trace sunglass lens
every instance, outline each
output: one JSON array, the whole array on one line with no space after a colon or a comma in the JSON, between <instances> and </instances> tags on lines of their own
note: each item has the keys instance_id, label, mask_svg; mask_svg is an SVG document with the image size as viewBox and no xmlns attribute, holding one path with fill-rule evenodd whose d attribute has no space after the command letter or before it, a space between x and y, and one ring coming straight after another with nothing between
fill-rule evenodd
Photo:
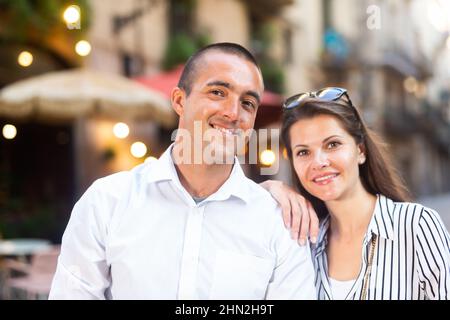
<instances>
[{"instance_id":1,"label":"sunglass lens","mask_svg":"<svg viewBox=\"0 0 450 320\"><path fill-rule=\"evenodd\" d=\"M287 99L284 105L285 110L286 109L290 109L298 106L301 102L301 101L310 96L308 93L303 93L291 97Z\"/></svg>"},{"instance_id":2,"label":"sunglass lens","mask_svg":"<svg viewBox=\"0 0 450 320\"><path fill-rule=\"evenodd\" d=\"M345 94L345 90L338 88L327 88L318 92L317 95L320 99L328 101L333 101L341 97L344 92Z\"/></svg>"}]
</instances>

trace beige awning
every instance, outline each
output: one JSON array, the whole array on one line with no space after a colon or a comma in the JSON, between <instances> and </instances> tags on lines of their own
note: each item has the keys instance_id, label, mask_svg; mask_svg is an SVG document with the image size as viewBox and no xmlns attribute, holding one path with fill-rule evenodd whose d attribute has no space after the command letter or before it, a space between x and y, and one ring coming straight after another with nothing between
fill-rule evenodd
<instances>
[{"instance_id":1,"label":"beige awning","mask_svg":"<svg viewBox=\"0 0 450 320\"><path fill-rule=\"evenodd\" d=\"M32 117L71 120L82 116L103 115L120 119L128 118L137 119L151 119L166 127L174 127L176 123L176 115L173 111L167 98L160 94L120 75L104 73L83 69L53 72L20 81L3 88L0 92L0 115L11 117Z\"/></svg>"}]
</instances>

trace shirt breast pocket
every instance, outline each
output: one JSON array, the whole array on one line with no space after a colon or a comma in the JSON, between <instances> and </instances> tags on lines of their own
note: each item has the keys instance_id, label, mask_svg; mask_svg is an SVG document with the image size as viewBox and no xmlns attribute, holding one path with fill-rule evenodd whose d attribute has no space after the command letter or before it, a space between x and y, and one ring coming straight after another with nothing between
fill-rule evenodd
<instances>
[{"instance_id":1,"label":"shirt breast pocket","mask_svg":"<svg viewBox=\"0 0 450 320\"><path fill-rule=\"evenodd\" d=\"M251 255L226 251L221 250L217 252L214 268L214 273L212 285L210 293L210 299L264 299L267 287L273 272L274 265L274 261Z\"/></svg>"}]
</instances>

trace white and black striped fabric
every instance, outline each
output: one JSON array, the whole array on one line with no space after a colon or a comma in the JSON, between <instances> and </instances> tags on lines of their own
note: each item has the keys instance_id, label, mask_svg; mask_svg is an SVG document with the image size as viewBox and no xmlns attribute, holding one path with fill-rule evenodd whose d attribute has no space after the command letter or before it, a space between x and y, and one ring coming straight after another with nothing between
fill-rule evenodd
<instances>
[{"instance_id":1,"label":"white and black striped fabric","mask_svg":"<svg viewBox=\"0 0 450 320\"><path fill-rule=\"evenodd\" d=\"M373 263L368 283L366 300L395 300L450 299L450 236L441 219L435 211L416 203L396 202L382 195L378 195L376 207L363 243L363 254L361 271L355 283L346 298L348 300L358 300L362 298L363 280L368 262L372 236L377 236L373 259ZM316 273L315 283L319 300L333 300L329 283L326 251L327 239L327 233L330 223L329 216L321 222L320 231L317 244L312 246L312 256Z\"/></svg>"}]
</instances>

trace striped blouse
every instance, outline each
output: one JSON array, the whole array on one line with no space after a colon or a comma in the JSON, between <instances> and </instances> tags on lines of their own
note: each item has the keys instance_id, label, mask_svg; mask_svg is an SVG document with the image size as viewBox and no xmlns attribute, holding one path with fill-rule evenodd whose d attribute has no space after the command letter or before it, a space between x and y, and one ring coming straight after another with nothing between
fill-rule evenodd
<instances>
[{"instance_id":1,"label":"striped blouse","mask_svg":"<svg viewBox=\"0 0 450 320\"><path fill-rule=\"evenodd\" d=\"M363 242L361 270L353 286L346 297L347 300L358 300L362 298L363 285L372 245L371 237L376 236L377 240L374 247L371 270L367 274L366 298L372 300L444 299L450 299L450 236L438 214L433 210L416 203L396 202L382 195L378 195L375 209ZM330 223L329 215L321 223L317 244L312 246L312 255L316 273L315 278L318 300L329 300L333 299L329 283L326 251L327 239L327 233Z\"/></svg>"}]
</instances>

